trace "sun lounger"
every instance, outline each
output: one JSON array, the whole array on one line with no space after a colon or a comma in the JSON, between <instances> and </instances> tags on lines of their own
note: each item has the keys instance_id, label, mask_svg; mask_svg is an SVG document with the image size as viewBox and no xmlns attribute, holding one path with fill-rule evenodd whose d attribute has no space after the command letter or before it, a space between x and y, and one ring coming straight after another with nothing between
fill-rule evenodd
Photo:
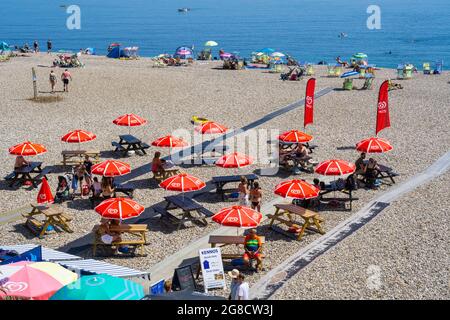
<instances>
[{"instance_id":1,"label":"sun lounger","mask_svg":"<svg viewBox=\"0 0 450 320\"><path fill-rule=\"evenodd\" d=\"M443 61L437 61L435 65L435 67L433 71L433 74L438 75L442 73L443 69Z\"/></svg>"},{"instance_id":2,"label":"sun lounger","mask_svg":"<svg viewBox=\"0 0 450 320\"><path fill-rule=\"evenodd\" d=\"M430 75L431 73L431 67L429 62L427 62L423 64L423 74Z\"/></svg>"}]
</instances>

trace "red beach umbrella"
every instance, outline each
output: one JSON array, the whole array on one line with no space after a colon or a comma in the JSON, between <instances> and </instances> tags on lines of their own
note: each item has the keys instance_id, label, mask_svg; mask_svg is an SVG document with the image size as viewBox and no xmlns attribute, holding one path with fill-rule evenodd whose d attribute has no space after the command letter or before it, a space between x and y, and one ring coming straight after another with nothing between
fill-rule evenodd
<instances>
[{"instance_id":1,"label":"red beach umbrella","mask_svg":"<svg viewBox=\"0 0 450 320\"><path fill-rule=\"evenodd\" d=\"M212 220L224 226L240 227L245 228L252 228L257 227L260 223L262 219L262 214L250 208L241 206L231 206L233 207L228 207L221 210L212 217Z\"/></svg>"},{"instance_id":2,"label":"red beach umbrella","mask_svg":"<svg viewBox=\"0 0 450 320\"><path fill-rule=\"evenodd\" d=\"M355 170L355 165L346 161L342 160L328 160L318 164L315 170L315 172L322 175L333 176L349 174L354 172Z\"/></svg>"},{"instance_id":3,"label":"red beach umbrella","mask_svg":"<svg viewBox=\"0 0 450 320\"><path fill-rule=\"evenodd\" d=\"M158 147L166 147L173 148L180 147L184 147L188 146L188 143L182 139L169 135L160 138L152 142L152 145Z\"/></svg>"},{"instance_id":4,"label":"red beach umbrella","mask_svg":"<svg viewBox=\"0 0 450 320\"><path fill-rule=\"evenodd\" d=\"M295 180L291 180L282 182L276 186L274 193L281 196L286 198L307 199L316 198L319 194L320 190L313 185L303 180L299 180L293 179Z\"/></svg>"},{"instance_id":5,"label":"red beach umbrella","mask_svg":"<svg viewBox=\"0 0 450 320\"><path fill-rule=\"evenodd\" d=\"M212 121L209 121L202 124L195 128L196 131L202 134L218 134L225 133L228 129L228 128L224 126Z\"/></svg>"},{"instance_id":6,"label":"red beach umbrella","mask_svg":"<svg viewBox=\"0 0 450 320\"><path fill-rule=\"evenodd\" d=\"M305 143L310 141L314 138L312 136L298 130L292 130L285 132L278 137L279 140L286 143Z\"/></svg>"},{"instance_id":7,"label":"red beach umbrella","mask_svg":"<svg viewBox=\"0 0 450 320\"><path fill-rule=\"evenodd\" d=\"M242 167L247 166L253 163L253 159L249 156L241 154L237 152L231 154L225 155L218 159L215 164L220 167L227 168L238 168Z\"/></svg>"},{"instance_id":8,"label":"red beach umbrella","mask_svg":"<svg viewBox=\"0 0 450 320\"><path fill-rule=\"evenodd\" d=\"M367 139L363 140L356 144L356 150L360 152L371 153L382 153L387 152L393 149L393 147L388 140L381 138L376 137L372 137Z\"/></svg>"},{"instance_id":9,"label":"red beach umbrella","mask_svg":"<svg viewBox=\"0 0 450 320\"><path fill-rule=\"evenodd\" d=\"M107 160L105 161L100 163L93 166L91 170L92 174L101 175L107 177L112 177L119 176L127 174L131 172L131 168L130 165L124 162L115 160Z\"/></svg>"},{"instance_id":10,"label":"red beach umbrella","mask_svg":"<svg viewBox=\"0 0 450 320\"><path fill-rule=\"evenodd\" d=\"M41 187L38 193L37 198L37 203L41 204L45 203L49 203L49 204L54 202L54 198L52 194L51 189L46 178L44 177L42 181Z\"/></svg>"},{"instance_id":11,"label":"red beach umbrella","mask_svg":"<svg viewBox=\"0 0 450 320\"><path fill-rule=\"evenodd\" d=\"M128 198L112 198L103 201L99 205L95 207L95 211L105 218L112 219L118 219L123 220L139 216L145 209L144 207L133 200Z\"/></svg>"},{"instance_id":12,"label":"red beach umbrella","mask_svg":"<svg viewBox=\"0 0 450 320\"><path fill-rule=\"evenodd\" d=\"M91 141L95 139L96 135L93 133L83 130L73 130L68 133L61 138L61 141L69 143L81 143Z\"/></svg>"},{"instance_id":13,"label":"red beach umbrella","mask_svg":"<svg viewBox=\"0 0 450 320\"><path fill-rule=\"evenodd\" d=\"M34 143L28 141L23 143L22 143L9 148L9 153L13 155L32 156L38 155L47 152L47 150L43 145Z\"/></svg>"},{"instance_id":14,"label":"red beach umbrella","mask_svg":"<svg viewBox=\"0 0 450 320\"><path fill-rule=\"evenodd\" d=\"M147 123L147 120L144 119L134 114L127 114L120 116L113 121L113 123L119 126L126 126L130 127L135 126L139 126L143 125Z\"/></svg>"},{"instance_id":15,"label":"red beach umbrella","mask_svg":"<svg viewBox=\"0 0 450 320\"><path fill-rule=\"evenodd\" d=\"M159 184L160 187L171 191L187 192L200 190L206 186L205 182L194 176L190 175L186 173L180 173L180 174L170 177Z\"/></svg>"}]
</instances>

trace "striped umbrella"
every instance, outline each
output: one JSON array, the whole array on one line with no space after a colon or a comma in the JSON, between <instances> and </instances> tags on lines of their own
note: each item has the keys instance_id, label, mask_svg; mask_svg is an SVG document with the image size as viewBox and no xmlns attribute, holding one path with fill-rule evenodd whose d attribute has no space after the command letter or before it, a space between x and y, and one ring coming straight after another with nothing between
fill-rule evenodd
<instances>
[{"instance_id":1,"label":"striped umbrella","mask_svg":"<svg viewBox=\"0 0 450 320\"><path fill-rule=\"evenodd\" d=\"M47 150L42 144L38 144L28 141L23 143L22 143L9 148L9 153L13 155L29 156L33 156L45 153Z\"/></svg>"},{"instance_id":2,"label":"striped umbrella","mask_svg":"<svg viewBox=\"0 0 450 320\"><path fill-rule=\"evenodd\" d=\"M139 216L145 209L145 208L132 199L126 198L111 198L103 201L97 206L95 207L95 211L105 218L112 219L118 219L123 220Z\"/></svg>"},{"instance_id":3,"label":"striped umbrella","mask_svg":"<svg viewBox=\"0 0 450 320\"><path fill-rule=\"evenodd\" d=\"M7 275L7 282L3 284L2 288L5 292L0 291L0 301L6 297L11 297L36 300L47 300L58 290L64 286L77 280L78 277L76 273L70 271L55 263L45 262L34 262L22 261L2 266L0 266L0 273Z\"/></svg>"},{"instance_id":4,"label":"striped umbrella","mask_svg":"<svg viewBox=\"0 0 450 320\"><path fill-rule=\"evenodd\" d=\"M113 121L113 123L119 126L126 126L130 127L135 126L139 126L143 125L147 123L147 120L140 117L134 114L127 114L120 116Z\"/></svg>"},{"instance_id":5,"label":"striped umbrella","mask_svg":"<svg viewBox=\"0 0 450 320\"><path fill-rule=\"evenodd\" d=\"M262 219L262 214L259 212L250 208L242 206L231 206L221 210L212 217L212 220L224 226L228 226L246 228L252 228L257 227L260 223Z\"/></svg>"},{"instance_id":6,"label":"striped umbrella","mask_svg":"<svg viewBox=\"0 0 450 320\"><path fill-rule=\"evenodd\" d=\"M119 176L127 174L131 172L131 168L130 165L124 162L115 160L107 160L105 161L100 163L93 166L91 170L92 175L93 174L100 175L107 177L112 177Z\"/></svg>"},{"instance_id":7,"label":"striped umbrella","mask_svg":"<svg viewBox=\"0 0 450 320\"><path fill-rule=\"evenodd\" d=\"M94 133L83 130L73 130L68 133L62 137L61 136L61 141L69 143L82 143L94 140L96 136Z\"/></svg>"},{"instance_id":8,"label":"striped umbrella","mask_svg":"<svg viewBox=\"0 0 450 320\"><path fill-rule=\"evenodd\" d=\"M355 165L346 161L342 160L337 160L333 159L335 160L329 160L322 162L318 164L315 170L315 172L322 175L333 176L349 174L354 172L355 170Z\"/></svg>"},{"instance_id":9,"label":"striped umbrella","mask_svg":"<svg viewBox=\"0 0 450 320\"><path fill-rule=\"evenodd\" d=\"M171 148L178 147L184 147L188 146L188 143L182 139L169 135L162 137L152 142L152 145L158 147L167 147Z\"/></svg>"},{"instance_id":10,"label":"striped umbrella","mask_svg":"<svg viewBox=\"0 0 450 320\"><path fill-rule=\"evenodd\" d=\"M215 165L220 167L227 168L238 168L246 166L252 164L253 160L250 156L244 155L237 152L234 152L234 153L226 155L223 156L216 161Z\"/></svg>"},{"instance_id":11,"label":"striped umbrella","mask_svg":"<svg viewBox=\"0 0 450 320\"><path fill-rule=\"evenodd\" d=\"M381 138L376 137L372 137L367 139L363 140L356 144L356 150L360 152L371 153L382 153L387 152L393 149L393 147L388 140Z\"/></svg>"},{"instance_id":12,"label":"striped umbrella","mask_svg":"<svg viewBox=\"0 0 450 320\"><path fill-rule=\"evenodd\" d=\"M205 182L198 178L194 176L190 175L186 173L180 173L180 174L170 177L162 182L161 182L159 186L167 190L172 191L187 192L200 190L206 186Z\"/></svg>"},{"instance_id":13,"label":"striped umbrella","mask_svg":"<svg viewBox=\"0 0 450 320\"><path fill-rule=\"evenodd\" d=\"M62 288L53 295L50 300L141 300L144 296L143 286L132 281L115 277L105 274L99 274L95 275L83 276L75 282Z\"/></svg>"},{"instance_id":14,"label":"striped umbrella","mask_svg":"<svg viewBox=\"0 0 450 320\"><path fill-rule=\"evenodd\" d=\"M212 121L209 121L202 124L195 128L196 131L202 134L218 134L225 133L228 129L228 128L224 126Z\"/></svg>"},{"instance_id":15,"label":"striped umbrella","mask_svg":"<svg viewBox=\"0 0 450 320\"><path fill-rule=\"evenodd\" d=\"M316 198L319 194L320 190L316 187L314 185L310 184L303 180L299 180L293 179L295 180L291 180L282 182L276 186L274 193L281 196L286 198L307 199Z\"/></svg>"},{"instance_id":16,"label":"striped umbrella","mask_svg":"<svg viewBox=\"0 0 450 320\"><path fill-rule=\"evenodd\" d=\"M305 143L310 141L314 139L312 136L298 130L291 130L286 132L285 132L278 136L278 139L283 142L288 143Z\"/></svg>"}]
</instances>

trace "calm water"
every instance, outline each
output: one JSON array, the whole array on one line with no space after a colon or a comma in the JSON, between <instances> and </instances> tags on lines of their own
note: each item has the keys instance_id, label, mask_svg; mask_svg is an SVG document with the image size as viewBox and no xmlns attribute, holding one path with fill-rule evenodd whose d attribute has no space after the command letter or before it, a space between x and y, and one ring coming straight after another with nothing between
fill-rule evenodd
<instances>
[{"instance_id":1,"label":"calm water","mask_svg":"<svg viewBox=\"0 0 450 320\"><path fill-rule=\"evenodd\" d=\"M268 47L291 54L301 61L316 62L323 60L332 62L338 54L347 59L355 52L366 52L369 56L369 61L380 66L394 66L402 62L411 62L421 66L423 61L432 61L443 59L450 65L450 0L369 0L286 0L229 0L225 1L207 0L23 0L3 1L0 7L1 24L0 39L13 45L38 40L43 48L47 38L52 38L55 50L62 49L78 50L87 47L96 47L98 54L105 54L108 44L116 41L128 46L140 46L140 56L151 56L164 52L172 53L178 45L194 45L198 49L207 39L219 42L219 47L231 52L237 51L244 57L257 49ZM65 23L68 15L60 5L78 4L81 9L81 30L68 30ZM382 12L382 30L370 30L365 26L368 15L365 10L371 4L380 5ZM193 10L188 13L177 13L179 7L188 7ZM337 36L342 32L347 33L349 37L342 39Z\"/></svg>"}]
</instances>

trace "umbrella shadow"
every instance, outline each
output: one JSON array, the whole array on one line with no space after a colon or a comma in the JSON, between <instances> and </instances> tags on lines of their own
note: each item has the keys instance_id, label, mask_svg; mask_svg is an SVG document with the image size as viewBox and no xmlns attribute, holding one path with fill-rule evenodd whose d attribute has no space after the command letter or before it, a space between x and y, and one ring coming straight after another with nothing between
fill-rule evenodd
<instances>
[{"instance_id":1,"label":"umbrella shadow","mask_svg":"<svg viewBox=\"0 0 450 320\"><path fill-rule=\"evenodd\" d=\"M339 146L341 147L337 147L336 150L344 151L345 150L354 150L357 148L354 146Z\"/></svg>"},{"instance_id":2,"label":"umbrella shadow","mask_svg":"<svg viewBox=\"0 0 450 320\"><path fill-rule=\"evenodd\" d=\"M76 198L71 201L67 202L67 207L73 209L75 209L79 211L88 211L92 210L92 204L90 200L91 199Z\"/></svg>"}]
</instances>

